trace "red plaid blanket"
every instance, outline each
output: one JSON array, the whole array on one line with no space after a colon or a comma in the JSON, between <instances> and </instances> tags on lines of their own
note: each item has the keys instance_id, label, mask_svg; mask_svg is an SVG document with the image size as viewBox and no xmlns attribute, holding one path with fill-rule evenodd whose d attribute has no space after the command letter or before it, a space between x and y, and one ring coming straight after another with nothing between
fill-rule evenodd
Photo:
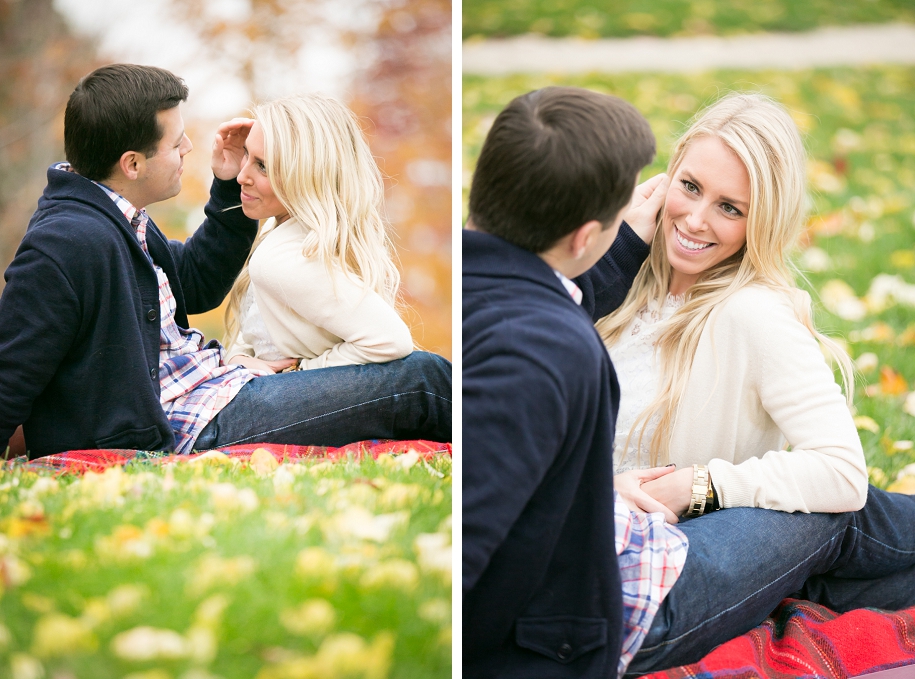
<instances>
[{"instance_id":1,"label":"red plaid blanket","mask_svg":"<svg viewBox=\"0 0 915 679\"><path fill-rule=\"evenodd\" d=\"M366 456L376 458L382 454L394 454L415 451L425 458L438 454L452 455L452 444L421 440L403 441L375 441L355 442L341 447L301 446L278 444L250 444L230 446L217 449L233 458L247 460L256 449L265 448L279 460L325 459L332 460L349 458L360 459ZM121 466L134 462L166 462L177 458L192 459L203 453L189 455L131 450L78 450L48 456L29 461L24 456L7 461L5 465L21 465L30 469L56 470L62 473L79 473L90 470L97 471L114 466Z\"/></svg>"},{"instance_id":2,"label":"red plaid blanket","mask_svg":"<svg viewBox=\"0 0 915 679\"><path fill-rule=\"evenodd\" d=\"M910 665L911 673L902 670L900 676L915 677L915 608L892 612L869 609L859 609L840 615L824 607L804 601L785 599L766 621L751 631L718 647L698 663L648 675L642 679L787 679L791 678L844 679Z\"/></svg>"}]
</instances>

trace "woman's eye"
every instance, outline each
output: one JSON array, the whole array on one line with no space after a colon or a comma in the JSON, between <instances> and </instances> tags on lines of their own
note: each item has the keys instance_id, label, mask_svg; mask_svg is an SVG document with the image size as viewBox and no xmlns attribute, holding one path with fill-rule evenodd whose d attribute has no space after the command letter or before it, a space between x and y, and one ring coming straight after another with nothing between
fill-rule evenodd
<instances>
[{"instance_id":1,"label":"woman's eye","mask_svg":"<svg viewBox=\"0 0 915 679\"><path fill-rule=\"evenodd\" d=\"M691 193L698 193L698 188L695 184L688 180L681 180L682 184L687 191Z\"/></svg>"},{"instance_id":2,"label":"woman's eye","mask_svg":"<svg viewBox=\"0 0 915 679\"><path fill-rule=\"evenodd\" d=\"M266 168L264 164L258 161L257 165L258 169L261 173L266 174Z\"/></svg>"},{"instance_id":3,"label":"woman's eye","mask_svg":"<svg viewBox=\"0 0 915 679\"><path fill-rule=\"evenodd\" d=\"M723 211L727 214L731 216L742 216L742 213L732 205L725 202L722 206Z\"/></svg>"}]
</instances>

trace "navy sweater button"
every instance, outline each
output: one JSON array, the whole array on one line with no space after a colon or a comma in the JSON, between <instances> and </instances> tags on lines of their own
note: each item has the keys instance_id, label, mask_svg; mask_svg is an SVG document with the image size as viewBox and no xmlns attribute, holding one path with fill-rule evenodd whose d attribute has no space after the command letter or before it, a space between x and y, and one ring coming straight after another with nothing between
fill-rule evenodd
<instances>
[{"instance_id":1,"label":"navy sweater button","mask_svg":"<svg viewBox=\"0 0 915 679\"><path fill-rule=\"evenodd\" d=\"M147 317L149 321L155 321L157 317L157 313L155 309L150 309L147 314Z\"/></svg>"},{"instance_id":2,"label":"navy sweater button","mask_svg":"<svg viewBox=\"0 0 915 679\"><path fill-rule=\"evenodd\" d=\"M158 370L155 368L151 368L149 372L150 376L152 379L156 379L158 374Z\"/></svg>"},{"instance_id":3,"label":"navy sweater button","mask_svg":"<svg viewBox=\"0 0 915 679\"><path fill-rule=\"evenodd\" d=\"M564 660L570 657L572 652L572 648L570 644L564 642L559 648L557 652L557 656L560 660Z\"/></svg>"}]
</instances>

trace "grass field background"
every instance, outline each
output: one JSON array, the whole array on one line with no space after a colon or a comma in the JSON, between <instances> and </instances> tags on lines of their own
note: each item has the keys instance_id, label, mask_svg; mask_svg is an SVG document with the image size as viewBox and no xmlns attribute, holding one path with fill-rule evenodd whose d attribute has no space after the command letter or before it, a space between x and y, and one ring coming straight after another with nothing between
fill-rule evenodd
<instances>
[{"instance_id":1,"label":"grass field background","mask_svg":"<svg viewBox=\"0 0 915 679\"><path fill-rule=\"evenodd\" d=\"M881 487L892 486L899 472L915 460L915 287L915 69L906 67L820 69L788 73L772 71L722 71L691 76L630 74L569 76L531 75L488 78L464 75L463 82L463 134L464 206L475 161L494 116L513 96L552 84L574 85L614 94L631 102L647 117L658 140L658 157L642 174L643 179L665 169L673 143L695 113L729 91L756 91L770 95L788 107L802 132L809 152L810 221L795 258L809 282L800 281L812 294L817 325L828 334L843 340L859 367L855 392L857 420L874 483ZM915 490L915 476L893 487Z\"/></svg>"},{"instance_id":2,"label":"grass field background","mask_svg":"<svg viewBox=\"0 0 915 679\"><path fill-rule=\"evenodd\" d=\"M147 463L79 476L60 476L16 467L0 472L0 676L21 679L412 679L451 677L451 457L425 461L414 453L359 462L277 464L273 456L255 454L250 463L231 462L226 456L160 466Z\"/></svg>"},{"instance_id":3,"label":"grass field background","mask_svg":"<svg viewBox=\"0 0 915 679\"><path fill-rule=\"evenodd\" d=\"M573 36L589 39L605 37L626 37L638 35L671 36L708 34L729 35L765 31L803 31L826 25L841 25L898 21L915 22L915 8L910 0L797 0L615 0L611 3L597 3L592 0L465 0L462 4L464 39L473 39L535 33L557 37Z\"/></svg>"}]
</instances>

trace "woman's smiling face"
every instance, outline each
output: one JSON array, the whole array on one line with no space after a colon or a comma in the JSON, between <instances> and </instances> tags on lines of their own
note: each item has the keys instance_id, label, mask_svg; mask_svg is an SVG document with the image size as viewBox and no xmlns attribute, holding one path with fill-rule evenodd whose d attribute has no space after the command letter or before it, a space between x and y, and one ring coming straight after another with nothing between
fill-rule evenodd
<instances>
[{"instance_id":1,"label":"woman's smiling face","mask_svg":"<svg viewBox=\"0 0 915 679\"><path fill-rule=\"evenodd\" d=\"M670 184L667 195L662 221L668 258L672 268L670 290L671 294L682 294L699 279L700 274L739 251L746 242L746 230L750 196L750 180L745 166L735 153L716 137L699 137L690 143Z\"/></svg>"}]
</instances>

